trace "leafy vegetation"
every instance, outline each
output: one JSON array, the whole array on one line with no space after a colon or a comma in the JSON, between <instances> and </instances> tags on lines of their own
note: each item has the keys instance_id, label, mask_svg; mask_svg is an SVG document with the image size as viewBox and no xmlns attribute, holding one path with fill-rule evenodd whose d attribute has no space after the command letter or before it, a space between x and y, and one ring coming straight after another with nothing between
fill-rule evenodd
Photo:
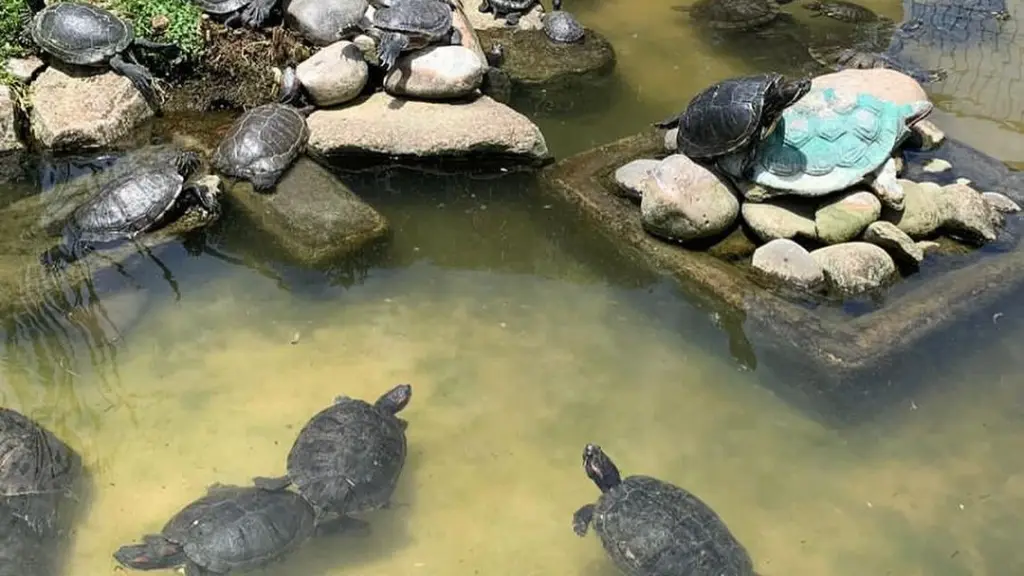
<instances>
[{"instance_id":1,"label":"leafy vegetation","mask_svg":"<svg viewBox=\"0 0 1024 576\"><path fill-rule=\"evenodd\" d=\"M23 27L23 14L26 10L25 0L0 0L0 58L4 59L23 55L26 51L19 40Z\"/></svg>"}]
</instances>

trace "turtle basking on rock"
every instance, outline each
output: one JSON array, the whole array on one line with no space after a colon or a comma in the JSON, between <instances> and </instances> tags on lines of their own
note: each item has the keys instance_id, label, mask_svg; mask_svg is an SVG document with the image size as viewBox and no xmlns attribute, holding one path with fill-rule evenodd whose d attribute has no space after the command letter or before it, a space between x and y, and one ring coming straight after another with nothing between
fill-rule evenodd
<instances>
[{"instance_id":1,"label":"turtle basking on rock","mask_svg":"<svg viewBox=\"0 0 1024 576\"><path fill-rule=\"evenodd\" d=\"M390 70L401 53L427 46L431 44L446 42L453 45L461 45L461 33L453 27L452 6L445 0L396 0L386 7L382 7L373 11L367 32L376 38L378 43L377 55L384 70Z\"/></svg>"},{"instance_id":2,"label":"turtle basking on rock","mask_svg":"<svg viewBox=\"0 0 1024 576\"><path fill-rule=\"evenodd\" d=\"M207 14L225 18L223 22L226 27L237 27L244 26L255 29L263 28L278 5L278 0L193 0L194 4Z\"/></svg>"},{"instance_id":3,"label":"turtle basking on rock","mask_svg":"<svg viewBox=\"0 0 1024 576\"><path fill-rule=\"evenodd\" d=\"M144 66L136 63L133 53L134 49L144 49L160 53L170 59L180 56L180 48L173 44L159 43L136 37L131 23L94 4L63 1L44 6L43 0L29 0L29 11L24 13L26 33L43 52L67 64L91 67L107 66L117 73L127 77L157 113L161 110L154 78Z\"/></svg>"},{"instance_id":4,"label":"turtle basking on rock","mask_svg":"<svg viewBox=\"0 0 1024 576\"><path fill-rule=\"evenodd\" d=\"M301 109L282 103L269 103L249 110L236 119L213 153L212 162L215 169L227 175L249 181L258 192L272 189L295 160L305 149L309 136L309 130L305 117L314 109L308 106ZM299 88L293 69L286 69L283 79L283 100L292 100L298 98Z\"/></svg>"},{"instance_id":5,"label":"turtle basking on rock","mask_svg":"<svg viewBox=\"0 0 1024 576\"><path fill-rule=\"evenodd\" d=\"M793 0L699 0L691 6L673 6L672 9L681 12L688 13L695 21L712 29L741 31L756 29L774 22L781 14L780 6Z\"/></svg>"},{"instance_id":6,"label":"turtle basking on rock","mask_svg":"<svg viewBox=\"0 0 1024 576\"><path fill-rule=\"evenodd\" d=\"M508 26L516 26L519 22L520 17L529 12L538 4L538 0L481 0L479 8L479 12L484 13L493 13L495 19L504 18Z\"/></svg>"},{"instance_id":7,"label":"turtle basking on rock","mask_svg":"<svg viewBox=\"0 0 1024 576\"><path fill-rule=\"evenodd\" d=\"M590 443L583 450L583 466L587 475L602 492L596 503L581 506L573 515L573 530L580 537L585 536L592 525L601 540L603 548L621 572L630 576L757 576L748 552L730 531L724 522L708 505L687 490L650 476L636 475L621 478L619 470L599 446Z\"/></svg>"},{"instance_id":8,"label":"turtle basking on rock","mask_svg":"<svg viewBox=\"0 0 1024 576\"><path fill-rule=\"evenodd\" d=\"M582 41L585 35L585 31L582 25L577 21L573 15L562 10L562 0L552 0L552 11L543 16L543 28L546 35L552 42L569 44Z\"/></svg>"}]
</instances>

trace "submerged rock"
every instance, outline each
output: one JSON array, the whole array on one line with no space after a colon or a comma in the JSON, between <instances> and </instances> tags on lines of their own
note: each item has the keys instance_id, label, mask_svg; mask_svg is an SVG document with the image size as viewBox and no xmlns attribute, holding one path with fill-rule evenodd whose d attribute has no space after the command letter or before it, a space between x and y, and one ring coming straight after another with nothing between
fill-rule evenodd
<instances>
[{"instance_id":1,"label":"submerged rock","mask_svg":"<svg viewBox=\"0 0 1024 576\"><path fill-rule=\"evenodd\" d=\"M48 67L30 86L29 97L31 104L30 122L33 139L43 148L59 151L80 151L113 146L129 137L135 127L153 116L153 112L138 91L127 78L112 72L82 77L72 77L53 67Z\"/></svg>"},{"instance_id":2,"label":"submerged rock","mask_svg":"<svg viewBox=\"0 0 1024 576\"><path fill-rule=\"evenodd\" d=\"M642 189L644 184L644 180L648 178L653 170L658 167L660 161L652 159L636 159L618 168L614 174L614 178L622 195L631 198L638 200L642 198Z\"/></svg>"},{"instance_id":3,"label":"submerged rock","mask_svg":"<svg viewBox=\"0 0 1024 576\"><path fill-rule=\"evenodd\" d=\"M810 253L823 269L825 278L830 287L839 293L846 295L854 295L878 289L893 281L897 275L895 264L891 256L879 246L864 242L849 242L817 249Z\"/></svg>"},{"instance_id":4,"label":"submerged rock","mask_svg":"<svg viewBox=\"0 0 1024 576\"><path fill-rule=\"evenodd\" d=\"M682 242L718 236L734 227L739 211L739 201L730 189L715 174L681 154L676 154L663 159L643 182L641 206L641 221L644 229L655 235Z\"/></svg>"},{"instance_id":5,"label":"submerged rock","mask_svg":"<svg viewBox=\"0 0 1024 576\"><path fill-rule=\"evenodd\" d=\"M328 160L353 155L380 155L386 160L397 157L421 160L440 157L457 158L475 157L500 159L529 164L545 163L550 157L546 142L539 128L518 112L485 96L481 96L471 101L447 102L442 103L400 99L379 91L358 104L338 109L316 111L307 118L310 134L308 148L310 152Z\"/></svg>"},{"instance_id":6,"label":"submerged rock","mask_svg":"<svg viewBox=\"0 0 1024 576\"><path fill-rule=\"evenodd\" d=\"M808 251L797 243L788 239L775 239L757 248L753 254L751 264L753 268L762 274L774 280L796 288L811 291L819 290L825 283L824 271L818 261L814 259Z\"/></svg>"},{"instance_id":7,"label":"submerged rock","mask_svg":"<svg viewBox=\"0 0 1024 576\"><path fill-rule=\"evenodd\" d=\"M872 193L864 190L843 193L834 199L821 205L815 212L815 223L817 238L827 244L836 244L852 240L861 234L868 225L877 220L881 216L882 204L878 197Z\"/></svg>"},{"instance_id":8,"label":"submerged rock","mask_svg":"<svg viewBox=\"0 0 1024 576\"><path fill-rule=\"evenodd\" d=\"M582 42L570 44L552 43L542 30L491 29L480 31L479 36L485 51L491 49L494 44L501 44L505 50L505 57L501 67L518 87L572 90L579 87L581 82L594 81L607 75L615 68L615 51L609 41L594 31L588 29Z\"/></svg>"},{"instance_id":9,"label":"submerged rock","mask_svg":"<svg viewBox=\"0 0 1024 576\"><path fill-rule=\"evenodd\" d=\"M308 59L299 64L295 69L296 76L305 89L311 99L317 106L326 107L340 104L350 101L359 95L366 85L369 75L368 67L360 49L354 43L347 41L339 41L321 49Z\"/></svg>"},{"instance_id":10,"label":"submerged rock","mask_svg":"<svg viewBox=\"0 0 1024 576\"><path fill-rule=\"evenodd\" d=\"M895 260L905 264L916 265L923 261L925 254L923 248L916 243L911 237L890 222L882 221L877 221L868 226L863 235L863 240L876 245L886 250Z\"/></svg>"},{"instance_id":11,"label":"submerged rock","mask_svg":"<svg viewBox=\"0 0 1024 576\"><path fill-rule=\"evenodd\" d=\"M236 186L231 191L231 197L257 226L274 238L275 242L297 261L310 266L336 260L359 250L369 243L385 236L389 230L385 218L358 197L333 174L308 158L300 158L277 185L275 194L257 194L246 186Z\"/></svg>"},{"instance_id":12,"label":"submerged rock","mask_svg":"<svg viewBox=\"0 0 1024 576\"><path fill-rule=\"evenodd\" d=\"M395 96L403 96L428 99L453 99L468 96L481 86L487 66L473 50L461 46L435 46L405 54L397 60L394 68L389 71L384 80L384 87L387 92Z\"/></svg>"}]
</instances>

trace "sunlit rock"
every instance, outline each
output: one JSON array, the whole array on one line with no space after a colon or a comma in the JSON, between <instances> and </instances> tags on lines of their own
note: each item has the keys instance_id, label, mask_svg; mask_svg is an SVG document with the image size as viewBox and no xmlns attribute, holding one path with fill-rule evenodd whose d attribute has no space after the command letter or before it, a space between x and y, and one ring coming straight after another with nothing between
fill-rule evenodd
<instances>
[{"instance_id":1,"label":"sunlit rock","mask_svg":"<svg viewBox=\"0 0 1024 576\"><path fill-rule=\"evenodd\" d=\"M658 236L683 242L717 236L726 232L735 225L739 211L739 202L734 193L715 174L681 154L676 154L663 159L643 182L641 206L641 221L645 230Z\"/></svg>"}]
</instances>

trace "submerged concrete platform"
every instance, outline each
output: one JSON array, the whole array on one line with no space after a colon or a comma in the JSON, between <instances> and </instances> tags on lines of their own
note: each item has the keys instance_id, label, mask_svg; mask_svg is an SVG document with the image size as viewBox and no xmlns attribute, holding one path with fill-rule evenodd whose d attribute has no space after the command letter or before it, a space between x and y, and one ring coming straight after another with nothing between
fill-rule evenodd
<instances>
[{"instance_id":1,"label":"submerged concrete platform","mask_svg":"<svg viewBox=\"0 0 1024 576\"><path fill-rule=\"evenodd\" d=\"M787 380L804 380L793 375L804 374L809 381L787 382L807 394L833 396L828 402L841 402L879 387L894 385L883 379L898 371L905 354L934 337L940 337L957 322L982 312L1024 286L1024 253L1015 244L1001 253L987 253L923 278L910 278L883 295L883 305L858 316L837 305L801 302L758 283L746 263L750 258L724 258L707 251L689 249L657 239L641 230L639 205L614 193L613 171L632 159L664 157L662 136L652 131L626 138L557 162L542 172L543 189L572 205L598 228L626 257L672 276L695 304L714 313L729 336L734 357L757 365L760 360L785 365Z\"/></svg>"}]
</instances>

